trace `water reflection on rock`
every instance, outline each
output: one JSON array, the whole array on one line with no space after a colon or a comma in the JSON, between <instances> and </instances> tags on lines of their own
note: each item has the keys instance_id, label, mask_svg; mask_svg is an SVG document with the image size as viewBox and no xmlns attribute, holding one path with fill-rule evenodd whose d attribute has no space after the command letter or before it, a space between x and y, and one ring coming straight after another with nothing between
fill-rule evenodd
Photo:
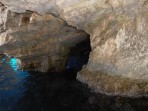
<instances>
[{"instance_id":1,"label":"water reflection on rock","mask_svg":"<svg viewBox=\"0 0 148 111\"><path fill-rule=\"evenodd\" d=\"M136 99L117 97L111 97L99 94L94 93L85 85L76 80L70 78L70 71L68 74L64 73L50 73L48 74L36 72L30 72L29 74L24 72L18 71L13 70L11 66L6 62L3 61L0 66L0 111L147 111L148 103L148 102L147 98L142 98Z\"/></svg>"}]
</instances>

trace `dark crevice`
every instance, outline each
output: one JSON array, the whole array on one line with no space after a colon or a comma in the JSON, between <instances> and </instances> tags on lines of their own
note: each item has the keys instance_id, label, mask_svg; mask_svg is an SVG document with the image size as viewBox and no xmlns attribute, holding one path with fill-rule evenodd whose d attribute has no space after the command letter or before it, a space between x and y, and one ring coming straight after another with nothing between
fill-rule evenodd
<instances>
[{"instance_id":1,"label":"dark crevice","mask_svg":"<svg viewBox=\"0 0 148 111\"><path fill-rule=\"evenodd\" d=\"M90 37L87 37L87 38L76 45L76 46L71 49L69 57L66 65L66 69L67 73L70 78L76 79L77 73L79 71L82 69L83 65L86 65L89 59L89 55L91 50L90 41Z\"/></svg>"}]
</instances>

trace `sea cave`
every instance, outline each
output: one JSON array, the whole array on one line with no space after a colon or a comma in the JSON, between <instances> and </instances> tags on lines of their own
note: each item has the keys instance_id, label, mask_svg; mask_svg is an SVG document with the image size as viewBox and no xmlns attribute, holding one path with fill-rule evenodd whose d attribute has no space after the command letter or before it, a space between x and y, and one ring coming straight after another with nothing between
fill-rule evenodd
<instances>
[{"instance_id":1,"label":"sea cave","mask_svg":"<svg viewBox=\"0 0 148 111\"><path fill-rule=\"evenodd\" d=\"M70 0L0 0L0 111L83 111L147 111L148 107L148 43L148 1L146 0L94 0L78 0L74 1Z\"/></svg>"}]
</instances>

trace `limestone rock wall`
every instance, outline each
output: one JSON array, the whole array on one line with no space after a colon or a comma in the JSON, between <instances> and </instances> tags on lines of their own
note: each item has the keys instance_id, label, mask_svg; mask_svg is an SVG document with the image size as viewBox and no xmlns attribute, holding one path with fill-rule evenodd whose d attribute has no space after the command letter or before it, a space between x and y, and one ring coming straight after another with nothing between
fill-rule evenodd
<instances>
[{"instance_id":1,"label":"limestone rock wall","mask_svg":"<svg viewBox=\"0 0 148 111\"><path fill-rule=\"evenodd\" d=\"M6 7L2 4L1 15L1 31L0 38L1 44L0 42L1 47L0 47L2 51L11 56L17 57L22 62L18 63L20 64L20 69L24 70L41 71L62 71L65 69L65 65L67 61L70 49L76 45L76 44L85 39L89 36L82 31L79 31L69 25L61 19L53 16L50 14L39 15L38 13L30 11L26 11L25 13L20 13L12 12Z\"/></svg>"},{"instance_id":2,"label":"limestone rock wall","mask_svg":"<svg viewBox=\"0 0 148 111\"><path fill-rule=\"evenodd\" d=\"M80 1L78 0L74 2L69 1L65 2L63 1L56 2L61 10L60 12L62 17L71 25L75 26L79 29L85 30L86 32L90 34L92 50L89 63L87 66L88 70L95 71L103 70L109 73L116 75L120 75L133 78L137 78L142 77L143 79L148 78L148 75L144 73L147 72L147 67L145 67L148 62L146 56L148 51L147 50L148 44L147 46L148 28L148 8L147 1L141 0L104 0L88 0Z\"/></svg>"},{"instance_id":3,"label":"limestone rock wall","mask_svg":"<svg viewBox=\"0 0 148 111\"><path fill-rule=\"evenodd\" d=\"M148 38L148 0L74 0L37 0L32 1L26 0L0 0L2 2L7 6L9 10L22 13L28 10L34 11L41 14L50 13L63 20L68 23L68 25L75 27L78 30L82 30L90 35L92 52L91 51L89 62L78 75L78 79L83 82L88 84L89 86L97 91L108 94L135 96L143 95L147 95L148 91L148 58L147 56L148 52L147 48Z\"/></svg>"},{"instance_id":4,"label":"limestone rock wall","mask_svg":"<svg viewBox=\"0 0 148 111\"><path fill-rule=\"evenodd\" d=\"M111 95L113 94L118 95L138 96L143 95L147 95L148 91L148 60L147 56L148 52L147 48L148 38L147 40L148 34L148 0L86 0L82 1L78 0L74 2L69 1L65 2L61 0L57 2L57 4L60 10L61 17L71 25L77 27L77 29L85 30L90 35L92 52L91 51L90 58L88 64L84 67L82 71L78 73L78 79L83 82L88 84L92 88L96 91Z\"/></svg>"}]
</instances>

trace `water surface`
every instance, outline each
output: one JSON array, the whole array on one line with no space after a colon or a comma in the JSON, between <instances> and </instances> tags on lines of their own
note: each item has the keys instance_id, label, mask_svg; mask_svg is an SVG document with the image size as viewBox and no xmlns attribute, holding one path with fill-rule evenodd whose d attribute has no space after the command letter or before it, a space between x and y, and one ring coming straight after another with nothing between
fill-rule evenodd
<instances>
[{"instance_id":1,"label":"water surface","mask_svg":"<svg viewBox=\"0 0 148 111\"><path fill-rule=\"evenodd\" d=\"M91 91L87 86L76 80L72 78L74 76L69 76L74 73L67 73L69 74L63 73L48 73L30 72L16 71L17 67L16 60L14 57L9 60L6 59L8 58L2 57L0 59L0 111L148 111L148 99L146 98L139 98L135 99L129 98L115 97L111 97L99 94L96 94Z\"/></svg>"}]
</instances>

